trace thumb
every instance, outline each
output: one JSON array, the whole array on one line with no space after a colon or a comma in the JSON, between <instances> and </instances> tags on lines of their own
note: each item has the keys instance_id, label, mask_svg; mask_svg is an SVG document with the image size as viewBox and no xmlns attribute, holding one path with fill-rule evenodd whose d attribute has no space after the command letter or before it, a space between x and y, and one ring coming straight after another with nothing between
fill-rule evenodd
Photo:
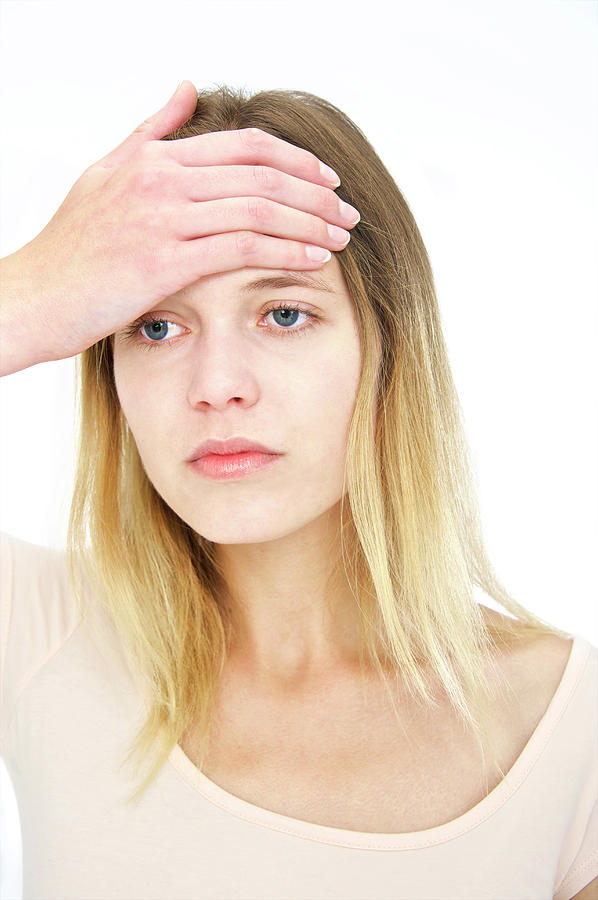
<instances>
[{"instance_id":1,"label":"thumb","mask_svg":"<svg viewBox=\"0 0 598 900\"><path fill-rule=\"evenodd\" d=\"M197 90L191 81L183 80L165 105L160 110L144 121L119 145L109 154L103 160L104 165L116 165L125 161L139 144L154 140L158 140L183 125L193 114L196 108L197 100Z\"/></svg>"},{"instance_id":2,"label":"thumb","mask_svg":"<svg viewBox=\"0 0 598 900\"><path fill-rule=\"evenodd\" d=\"M197 102L197 92L193 84L188 80L183 80L165 106L135 129L132 136L139 134L143 136L145 140L158 140L182 125L188 120L195 110Z\"/></svg>"}]
</instances>

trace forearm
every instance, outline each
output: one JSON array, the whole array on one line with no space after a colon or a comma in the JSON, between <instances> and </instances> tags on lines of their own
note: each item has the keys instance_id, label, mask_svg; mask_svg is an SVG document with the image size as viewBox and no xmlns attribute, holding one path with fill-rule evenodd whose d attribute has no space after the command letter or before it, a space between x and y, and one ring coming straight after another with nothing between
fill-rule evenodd
<instances>
[{"instance_id":1,"label":"forearm","mask_svg":"<svg viewBox=\"0 0 598 900\"><path fill-rule=\"evenodd\" d=\"M28 253L27 246L0 260L0 375L7 375L45 361L58 358L52 346L52 337L49 330L44 324L44 318L41 312L44 308L51 308L51 299L42 297L43 287L43 275L39 272Z\"/></svg>"}]
</instances>

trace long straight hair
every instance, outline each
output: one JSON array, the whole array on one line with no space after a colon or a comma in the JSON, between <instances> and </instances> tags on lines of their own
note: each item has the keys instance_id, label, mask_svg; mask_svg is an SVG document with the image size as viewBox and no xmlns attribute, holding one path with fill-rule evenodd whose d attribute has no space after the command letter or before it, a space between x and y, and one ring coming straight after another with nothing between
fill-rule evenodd
<instances>
[{"instance_id":1,"label":"long straight hair","mask_svg":"<svg viewBox=\"0 0 598 900\"><path fill-rule=\"evenodd\" d=\"M360 129L335 105L307 92L275 90L249 95L242 90L222 86L199 93L194 115L165 141L218 131L256 127L310 151L335 169L342 181L337 195L360 210L361 217L346 248L336 254L356 311L362 350L360 381L349 431L340 521L341 559L332 576L348 581L361 616L361 669L375 670L394 699L397 686L420 704L435 706L444 695L476 740L483 758L488 751L501 773L490 736L492 702L498 686L496 654L531 636L545 634L572 636L537 617L511 597L495 574L484 547L471 463L443 336L430 263L416 223L399 188ZM105 337L79 357L79 451L68 533L69 564L76 596L83 612L86 604L79 564L118 633L147 697L147 716L124 760L137 760L136 775L149 759L148 770L128 802L138 799L161 769L173 747L193 724L200 736L200 769L205 759L218 686L230 645L231 631L220 598L224 581L211 542L194 532L161 498L148 478L122 412L115 387L111 339ZM479 587L509 614L484 617L473 593Z\"/></svg>"}]
</instances>

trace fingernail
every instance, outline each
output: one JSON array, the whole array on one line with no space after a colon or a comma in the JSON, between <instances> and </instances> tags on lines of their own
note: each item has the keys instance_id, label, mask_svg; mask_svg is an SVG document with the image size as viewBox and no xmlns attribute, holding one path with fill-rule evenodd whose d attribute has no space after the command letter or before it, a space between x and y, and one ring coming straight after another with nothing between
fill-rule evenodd
<instances>
[{"instance_id":1,"label":"fingernail","mask_svg":"<svg viewBox=\"0 0 598 900\"><path fill-rule=\"evenodd\" d=\"M357 224L361 217L357 209L339 198L339 208L341 216L350 224Z\"/></svg>"},{"instance_id":2,"label":"fingernail","mask_svg":"<svg viewBox=\"0 0 598 900\"><path fill-rule=\"evenodd\" d=\"M322 175L326 180L330 182L333 187L338 187L341 182L339 177L335 171L326 165L322 162L320 162L320 170Z\"/></svg>"},{"instance_id":3,"label":"fingernail","mask_svg":"<svg viewBox=\"0 0 598 900\"><path fill-rule=\"evenodd\" d=\"M336 242L345 244L349 242L350 237L350 233L344 229L334 225L328 224L327 228L329 236L332 240Z\"/></svg>"},{"instance_id":4,"label":"fingernail","mask_svg":"<svg viewBox=\"0 0 598 900\"><path fill-rule=\"evenodd\" d=\"M331 257L331 253L329 250L319 247L311 245L306 245L305 251L306 255L310 260L315 261L328 261Z\"/></svg>"}]
</instances>

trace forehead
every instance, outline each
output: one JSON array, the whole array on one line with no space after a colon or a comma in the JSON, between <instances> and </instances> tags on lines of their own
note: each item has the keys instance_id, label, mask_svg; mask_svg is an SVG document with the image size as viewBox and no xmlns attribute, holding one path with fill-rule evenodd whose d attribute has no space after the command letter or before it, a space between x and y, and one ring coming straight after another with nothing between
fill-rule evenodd
<instances>
[{"instance_id":1,"label":"forehead","mask_svg":"<svg viewBox=\"0 0 598 900\"><path fill-rule=\"evenodd\" d=\"M178 292L178 296L197 297L206 292L211 294L215 289L236 294L241 298L253 296L268 290L281 290L286 288L304 291L312 291L320 295L323 303L327 297L331 301L335 295L349 297L341 267L333 255L326 265L316 270L300 270L247 267L205 276Z\"/></svg>"}]
</instances>

